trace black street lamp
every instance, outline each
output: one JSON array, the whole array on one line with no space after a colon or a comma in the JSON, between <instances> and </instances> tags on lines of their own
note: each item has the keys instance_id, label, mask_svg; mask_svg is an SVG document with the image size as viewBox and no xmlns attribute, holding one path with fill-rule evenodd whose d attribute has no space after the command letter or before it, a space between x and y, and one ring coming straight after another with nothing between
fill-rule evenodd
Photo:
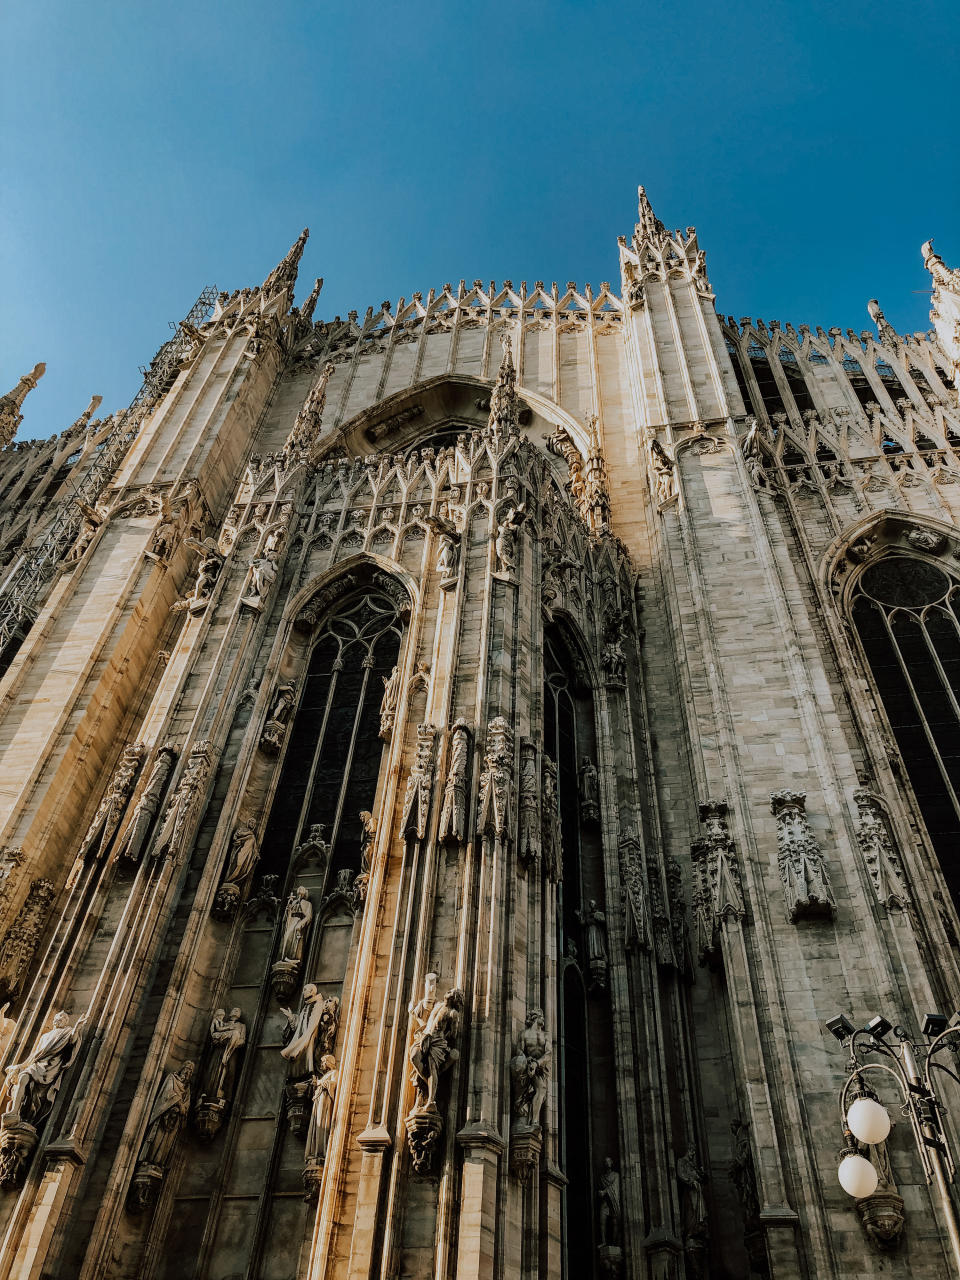
<instances>
[{"instance_id":1,"label":"black street lamp","mask_svg":"<svg viewBox=\"0 0 960 1280\"><path fill-rule=\"evenodd\" d=\"M882 1072L895 1078L903 1100L903 1114L908 1117L928 1184L935 1183L959 1278L960 1274L960 1228L950 1190L956 1167L950 1151L942 1119L943 1108L933 1084L933 1071L940 1070L960 1084L960 1076L937 1057L953 1037L960 1048L960 1012L949 1019L939 1014L927 1014L922 1032L930 1043L913 1042L903 1028L878 1015L864 1029L856 1030L844 1015L837 1015L825 1024L841 1044L849 1044L848 1076L838 1096L845 1142L837 1175L845 1191L858 1200L875 1193L879 1179L874 1165L860 1154L857 1142L872 1145L885 1141L890 1131L890 1117L867 1082L866 1074ZM890 1045L886 1038L892 1032L899 1044Z\"/></svg>"}]
</instances>

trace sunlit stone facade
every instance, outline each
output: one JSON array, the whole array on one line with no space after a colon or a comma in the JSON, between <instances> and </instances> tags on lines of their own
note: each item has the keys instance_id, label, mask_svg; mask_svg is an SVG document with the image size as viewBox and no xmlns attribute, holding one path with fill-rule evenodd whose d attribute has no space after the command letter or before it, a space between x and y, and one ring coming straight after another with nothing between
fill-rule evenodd
<instances>
[{"instance_id":1,"label":"sunlit stone facade","mask_svg":"<svg viewBox=\"0 0 960 1280\"><path fill-rule=\"evenodd\" d=\"M952 1274L943 1222L905 1120L869 1155L880 1173L878 1193L856 1205L836 1182L845 1055L823 1020L842 1010L858 1024L882 1010L918 1035L923 1014L960 1005L960 750L960 414L957 407L960 277L926 246L935 332L899 336L871 301L876 330L858 334L718 316L696 232L665 229L641 190L636 231L619 242L620 287L464 282L345 319L314 321L320 282L300 309L292 299L306 232L261 287L206 298L156 359L129 413L76 426L60 441L6 447L0 457L3 678L0 684L0 990L7 1083L0 1104L0 1280L259 1280L938 1277ZM37 371L0 403L10 440Z\"/></svg>"}]
</instances>

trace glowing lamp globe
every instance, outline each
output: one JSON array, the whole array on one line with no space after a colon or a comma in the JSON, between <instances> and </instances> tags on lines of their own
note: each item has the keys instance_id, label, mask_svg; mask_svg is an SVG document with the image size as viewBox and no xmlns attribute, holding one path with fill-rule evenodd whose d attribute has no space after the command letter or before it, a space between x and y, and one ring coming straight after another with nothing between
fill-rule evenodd
<instances>
[{"instance_id":1,"label":"glowing lamp globe","mask_svg":"<svg viewBox=\"0 0 960 1280\"><path fill-rule=\"evenodd\" d=\"M850 1107L847 1116L847 1125L856 1138L862 1142L873 1145L884 1141L890 1133L891 1123L889 1115L884 1107L875 1100L868 1098L857 1098Z\"/></svg>"},{"instance_id":2,"label":"glowing lamp globe","mask_svg":"<svg viewBox=\"0 0 960 1280\"><path fill-rule=\"evenodd\" d=\"M843 1157L838 1168L838 1176L841 1186L851 1196L859 1200L876 1192L878 1184L878 1173L872 1163L860 1155L848 1154Z\"/></svg>"}]
</instances>

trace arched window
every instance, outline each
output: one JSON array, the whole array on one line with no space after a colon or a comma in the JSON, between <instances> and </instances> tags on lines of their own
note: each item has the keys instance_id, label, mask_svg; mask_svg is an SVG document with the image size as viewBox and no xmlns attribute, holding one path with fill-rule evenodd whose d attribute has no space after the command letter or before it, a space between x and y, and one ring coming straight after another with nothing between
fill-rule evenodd
<instances>
[{"instance_id":1,"label":"arched window","mask_svg":"<svg viewBox=\"0 0 960 1280\"><path fill-rule=\"evenodd\" d=\"M389 680L397 662L402 631L397 605L389 596L374 589L350 596L319 630L263 846L264 850L281 852L284 859L313 824L322 824L332 848L331 871L358 866L361 835L360 811L372 809L382 752L379 715L384 695L384 682Z\"/></svg>"},{"instance_id":2,"label":"arched window","mask_svg":"<svg viewBox=\"0 0 960 1280\"><path fill-rule=\"evenodd\" d=\"M855 586L851 614L946 880L956 901L960 902L960 585L952 575L928 560L895 553L865 567Z\"/></svg>"}]
</instances>

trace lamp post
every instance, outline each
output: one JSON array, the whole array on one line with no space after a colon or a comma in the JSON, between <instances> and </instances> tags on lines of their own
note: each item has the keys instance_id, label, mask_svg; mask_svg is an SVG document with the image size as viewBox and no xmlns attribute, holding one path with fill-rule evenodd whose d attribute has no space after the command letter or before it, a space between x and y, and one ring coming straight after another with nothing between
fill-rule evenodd
<instances>
[{"instance_id":1,"label":"lamp post","mask_svg":"<svg viewBox=\"0 0 960 1280\"><path fill-rule=\"evenodd\" d=\"M949 1020L941 1014L927 1014L922 1031L927 1043L913 1042L901 1026L894 1026L883 1016L874 1017L864 1029L856 1030L843 1014L828 1020L826 1026L841 1043L849 1046L848 1077L840 1090L839 1103L846 1144L841 1154L838 1176L844 1190L858 1200L870 1195L878 1188L876 1168L859 1153L858 1142L873 1145L885 1140L890 1130L890 1117L866 1081L867 1073L886 1073L896 1081L903 1101L902 1112L909 1120L927 1183L936 1185L940 1205L953 1253L957 1276L960 1277L960 1227L949 1186L956 1170L942 1120L943 1107L934 1087L933 1070L940 1070L960 1084L960 1076L937 1057L953 1038L960 1044L960 1012ZM885 1039L892 1032L898 1043L894 1046Z\"/></svg>"}]
</instances>

